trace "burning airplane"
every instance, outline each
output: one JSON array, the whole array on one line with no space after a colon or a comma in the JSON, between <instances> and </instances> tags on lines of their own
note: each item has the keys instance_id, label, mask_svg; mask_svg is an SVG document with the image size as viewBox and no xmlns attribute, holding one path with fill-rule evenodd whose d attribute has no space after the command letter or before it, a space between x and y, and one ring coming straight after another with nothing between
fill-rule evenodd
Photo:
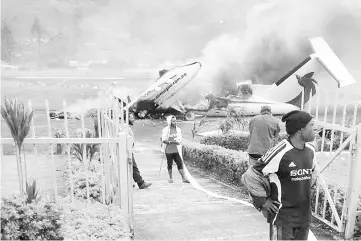
<instances>
[{"instance_id":1,"label":"burning airplane","mask_svg":"<svg viewBox=\"0 0 361 241\"><path fill-rule=\"evenodd\" d=\"M321 77L322 71L317 71L321 68L333 79L335 84L339 88L353 84L355 80L324 40L325 39L319 37L309 39L315 53L309 56L272 85L268 85L245 83L240 84L236 95L230 95L226 97L218 97L211 95L207 95L208 103L208 108L200 108L189 106L184 107L186 110L185 119L190 120L194 119L195 115L212 116L227 116L227 114L234 115L254 115L259 114L262 105L267 105L271 106L273 115L282 115L292 110L300 109L302 104L306 104L311 96L315 95L318 88L318 83L317 79Z\"/></svg>"},{"instance_id":2,"label":"burning airplane","mask_svg":"<svg viewBox=\"0 0 361 241\"><path fill-rule=\"evenodd\" d=\"M319 84L318 79L323 79L322 73L324 72L334 80L334 84L339 88L355 83L354 79L322 37L309 39L314 51L314 52L272 85L267 85L246 83L242 83L238 86L236 94L225 97L218 97L211 94L207 95L202 105L193 106L183 105L179 99L179 91L191 81L197 75L201 68L201 63L197 62L177 67L170 70L164 70L160 71L160 77L147 89L143 93L133 100L128 97L128 100L124 107L135 113L138 118L144 118L149 115L159 114L163 114L167 112L176 113L184 115L186 120L193 120L196 115L223 117L230 115L255 115L260 113L261 106L266 105L271 106L273 115L282 115L292 110L300 109L302 104L306 104L312 95L316 94ZM114 95L114 98L119 100L124 97ZM326 85L332 85L329 81Z\"/></svg>"}]
</instances>

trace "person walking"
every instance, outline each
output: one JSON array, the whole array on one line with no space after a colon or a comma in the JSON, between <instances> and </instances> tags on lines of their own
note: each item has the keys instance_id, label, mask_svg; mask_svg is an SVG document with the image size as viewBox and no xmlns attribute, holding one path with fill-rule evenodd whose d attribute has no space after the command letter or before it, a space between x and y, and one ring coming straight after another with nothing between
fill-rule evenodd
<instances>
[{"instance_id":1,"label":"person walking","mask_svg":"<svg viewBox=\"0 0 361 241\"><path fill-rule=\"evenodd\" d=\"M250 120L249 125L250 138L249 143L248 150L247 150L249 157L249 165L254 165L256 161L260 158L266 153L268 149L272 147L274 143L274 140L278 135L280 131L279 123L278 119L272 116L271 107L267 105L261 107L260 115L255 116Z\"/></svg>"},{"instance_id":2,"label":"person walking","mask_svg":"<svg viewBox=\"0 0 361 241\"><path fill-rule=\"evenodd\" d=\"M147 188L152 185L152 183L146 182L143 179L140 173L139 169L135 160L134 154L132 151L132 155L133 173L133 179L137 184L139 188L139 189L143 189ZM129 123L128 134L131 138L132 136L133 148L135 139L134 133L131 128L130 126L133 126L135 119L133 114L131 113L129 113Z\"/></svg>"},{"instance_id":3,"label":"person walking","mask_svg":"<svg viewBox=\"0 0 361 241\"><path fill-rule=\"evenodd\" d=\"M253 168L269 178L271 190L271 196L261 203L256 204L261 210L267 214L267 220L270 224L270 239L285 240L307 240L311 221L311 189L312 175L315 169L315 149L311 142L315 139L314 124L313 117L307 112L295 110L285 114L282 118L282 122L285 122L286 130L289 137L283 140L261 157L253 166Z\"/></svg>"},{"instance_id":4,"label":"person walking","mask_svg":"<svg viewBox=\"0 0 361 241\"><path fill-rule=\"evenodd\" d=\"M182 140L182 136L181 129L177 126L176 121L176 117L172 115L167 117L167 124L169 125L162 130L162 143L163 149L165 153L167 161L167 166L169 177L168 183L173 183L173 177L172 172L173 160L176 164L178 170L181 175L182 179L184 183L190 183L186 176L183 166L182 156L181 158L182 153L181 144Z\"/></svg>"}]
</instances>

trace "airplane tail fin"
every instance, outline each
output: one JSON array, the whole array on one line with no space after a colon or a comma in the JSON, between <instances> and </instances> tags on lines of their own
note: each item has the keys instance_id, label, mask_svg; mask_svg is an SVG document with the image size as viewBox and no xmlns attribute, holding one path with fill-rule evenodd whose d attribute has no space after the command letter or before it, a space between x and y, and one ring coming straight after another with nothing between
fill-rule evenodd
<instances>
[{"instance_id":1,"label":"airplane tail fin","mask_svg":"<svg viewBox=\"0 0 361 241\"><path fill-rule=\"evenodd\" d=\"M322 37L316 37L314 38L310 38L309 40L316 54L319 61L327 70L330 74L336 81L338 83L338 87L344 87L355 83L356 81L333 51Z\"/></svg>"},{"instance_id":2,"label":"airplane tail fin","mask_svg":"<svg viewBox=\"0 0 361 241\"><path fill-rule=\"evenodd\" d=\"M301 108L302 102L304 104L308 102L311 96L315 95L319 84L319 80L323 78L322 71L319 71L321 66L335 81L338 88L350 85L356 82L343 64L327 44L321 37L317 38L311 38L310 41L315 53L310 55L280 79L274 83L271 91L265 92L263 96L268 99L292 104L300 108Z\"/></svg>"}]
</instances>

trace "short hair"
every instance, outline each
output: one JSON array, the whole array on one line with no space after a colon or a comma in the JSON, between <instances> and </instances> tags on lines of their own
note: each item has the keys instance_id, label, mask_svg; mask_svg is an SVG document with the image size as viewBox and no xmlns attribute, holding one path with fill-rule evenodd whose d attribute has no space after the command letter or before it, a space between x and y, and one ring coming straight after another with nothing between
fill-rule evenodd
<instances>
[{"instance_id":1,"label":"short hair","mask_svg":"<svg viewBox=\"0 0 361 241\"><path fill-rule=\"evenodd\" d=\"M261 107L261 113L267 112L271 113L271 107L269 105L265 105Z\"/></svg>"}]
</instances>

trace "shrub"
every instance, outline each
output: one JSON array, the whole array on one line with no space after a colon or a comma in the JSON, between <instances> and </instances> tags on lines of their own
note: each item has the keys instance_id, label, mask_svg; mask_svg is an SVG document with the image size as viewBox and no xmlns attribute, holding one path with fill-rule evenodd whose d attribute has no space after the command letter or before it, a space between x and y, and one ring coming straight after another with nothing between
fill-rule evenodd
<instances>
[{"instance_id":1,"label":"shrub","mask_svg":"<svg viewBox=\"0 0 361 241\"><path fill-rule=\"evenodd\" d=\"M99 162L93 162L89 164L88 172L89 192L89 197L92 202L96 201L97 202L102 202L102 196L101 175L102 171L101 166ZM86 171L86 166L84 163L76 162L72 162L71 169L72 177L72 181L74 189L74 197L81 198L87 200L86 174L85 169ZM64 173L67 178L68 182L68 189L69 193L71 192L70 181L68 176L69 170L68 168Z\"/></svg>"},{"instance_id":2,"label":"shrub","mask_svg":"<svg viewBox=\"0 0 361 241\"><path fill-rule=\"evenodd\" d=\"M248 155L245 153L233 150L230 150L219 146L211 145L206 145L193 142L185 142L183 145L183 155L185 160L189 160L194 162L194 164L199 165L203 168L208 170L225 171L229 173L229 177L231 181L235 181L240 182L241 175L248 169Z\"/></svg>"},{"instance_id":3,"label":"shrub","mask_svg":"<svg viewBox=\"0 0 361 241\"><path fill-rule=\"evenodd\" d=\"M248 147L249 143L249 135L248 133L246 134L226 134L218 136L211 136L202 138L200 142L201 144L210 145L214 145L223 147L228 149L235 150L246 151ZM287 134L283 133L282 132L275 140L274 144L276 144L287 137Z\"/></svg>"},{"instance_id":4,"label":"shrub","mask_svg":"<svg viewBox=\"0 0 361 241\"><path fill-rule=\"evenodd\" d=\"M340 143L341 139L341 132L339 131L335 131L334 134L332 149L333 151L337 150L340 146L348 137L349 136L348 133L344 133L342 143ZM324 146L323 151L330 151L331 146L331 142L330 138L325 138L324 141ZM322 143L322 137L318 136L316 136L316 147L315 145L316 151L321 151ZM349 144L346 146L344 150L348 150L349 148ZM331 133L330 132L328 136L331 137Z\"/></svg>"},{"instance_id":5,"label":"shrub","mask_svg":"<svg viewBox=\"0 0 361 241\"><path fill-rule=\"evenodd\" d=\"M335 207L337 211L338 214L341 215L346 196L346 192L345 188L332 185L328 185L330 194L334 201ZM317 214L321 216L323 215L324 203L324 201L326 197L324 189L320 187L319 190L319 197L318 201ZM311 203L312 209L314 212L316 203L317 185L317 180L315 180L311 190ZM360 237L361 235L361 220L359 217L356 219L354 235ZM331 223L332 214L332 210L328 202L326 203L325 214L325 219L330 221ZM358 209L359 211L361 208L361 196L359 196ZM337 197L338 198L334 199L334 196L335 192ZM335 220L332 224L337 225Z\"/></svg>"},{"instance_id":6,"label":"shrub","mask_svg":"<svg viewBox=\"0 0 361 241\"><path fill-rule=\"evenodd\" d=\"M54 136L52 137L59 138L65 138L66 135L65 135L64 131L62 131L58 129L54 129L52 135ZM63 153L64 145L64 144L59 143L57 144L56 145L56 149L55 154L57 155L61 155Z\"/></svg>"},{"instance_id":7,"label":"shrub","mask_svg":"<svg viewBox=\"0 0 361 241\"><path fill-rule=\"evenodd\" d=\"M68 204L64 205L64 212L61 216L62 229L65 239L80 240L98 239L105 240L110 240L129 239L130 235L129 233L125 231L125 217L123 211L118 207L114 205L88 204L80 201L76 201L72 204Z\"/></svg>"},{"instance_id":8,"label":"shrub","mask_svg":"<svg viewBox=\"0 0 361 241\"><path fill-rule=\"evenodd\" d=\"M243 122L241 122L235 117L229 117L220 123L220 128L224 134L229 134L230 131L234 129L239 130L240 130L241 123L243 127Z\"/></svg>"},{"instance_id":9,"label":"shrub","mask_svg":"<svg viewBox=\"0 0 361 241\"><path fill-rule=\"evenodd\" d=\"M2 239L8 240L12 239L19 240L61 240L63 239L60 228L61 228L59 221L60 220L61 208L53 203L45 201L39 201L26 204L26 197L14 196L10 198L2 198L1 203L1 229Z\"/></svg>"},{"instance_id":10,"label":"shrub","mask_svg":"<svg viewBox=\"0 0 361 241\"><path fill-rule=\"evenodd\" d=\"M225 135L215 136L210 136L202 138L200 142L201 144L210 145L214 145L223 147L228 149L245 151L248 147L249 142L249 138L248 135L230 134L223 134Z\"/></svg>"},{"instance_id":11,"label":"shrub","mask_svg":"<svg viewBox=\"0 0 361 241\"><path fill-rule=\"evenodd\" d=\"M77 158L80 162L83 162L85 157L86 158L90 161L91 161L94 156L99 152L99 144L82 144L76 143L78 144L72 144L71 149L71 154ZM96 134L94 134L91 130L87 129L85 131L85 138L94 138ZM78 131L77 136L78 138L82 138L83 136L82 132ZM84 146L85 148L85 153L86 157L83 156L84 152Z\"/></svg>"}]
</instances>

